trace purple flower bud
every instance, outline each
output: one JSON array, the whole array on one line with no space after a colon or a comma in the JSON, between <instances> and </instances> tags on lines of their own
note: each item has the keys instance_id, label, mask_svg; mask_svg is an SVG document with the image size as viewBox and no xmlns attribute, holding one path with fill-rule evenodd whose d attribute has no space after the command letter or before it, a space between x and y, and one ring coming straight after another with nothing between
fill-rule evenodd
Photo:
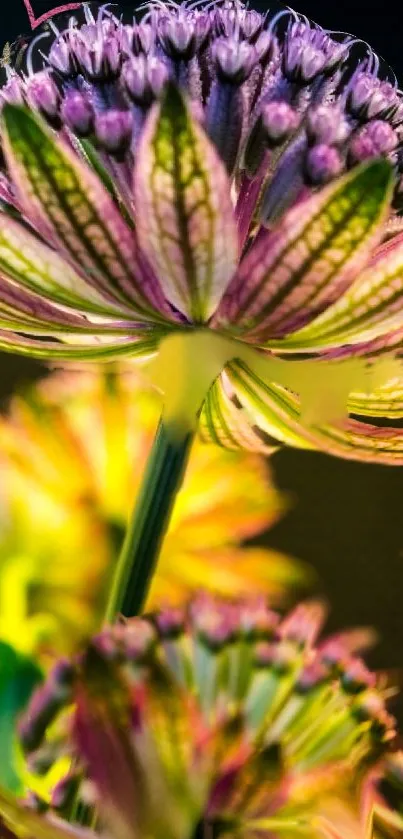
<instances>
[{"instance_id":1,"label":"purple flower bud","mask_svg":"<svg viewBox=\"0 0 403 839\"><path fill-rule=\"evenodd\" d=\"M95 131L96 137L101 146L110 153L117 154L124 152L130 143L133 123L132 116L128 111L109 110L109 111L97 115L95 119Z\"/></svg>"},{"instance_id":2,"label":"purple flower bud","mask_svg":"<svg viewBox=\"0 0 403 839\"><path fill-rule=\"evenodd\" d=\"M130 58L133 55L137 56L142 53L149 54L155 44L155 30L149 23L144 23L129 25L123 25L117 34L119 44L123 54Z\"/></svg>"},{"instance_id":3,"label":"purple flower bud","mask_svg":"<svg viewBox=\"0 0 403 839\"><path fill-rule=\"evenodd\" d=\"M264 23L264 17L258 12L252 9L247 9L242 9L240 23L241 31L245 39L254 42L261 31Z\"/></svg>"},{"instance_id":4,"label":"purple flower bud","mask_svg":"<svg viewBox=\"0 0 403 839\"><path fill-rule=\"evenodd\" d=\"M245 8L241 4L229 1L225 2L220 8L215 10L214 19L214 27L218 36L231 37L240 35L247 40L254 41L263 27L264 19L260 13L252 9Z\"/></svg>"},{"instance_id":5,"label":"purple flower bud","mask_svg":"<svg viewBox=\"0 0 403 839\"><path fill-rule=\"evenodd\" d=\"M277 40L273 33L266 31L261 32L254 44L257 53L258 59L261 62L271 61L277 56L279 48Z\"/></svg>"},{"instance_id":6,"label":"purple flower bud","mask_svg":"<svg viewBox=\"0 0 403 839\"><path fill-rule=\"evenodd\" d=\"M297 82L310 83L315 77L321 73L325 66L326 62L326 57L324 53L310 44L305 43L303 39L295 37L286 42L283 57L283 67L286 78L290 81Z\"/></svg>"},{"instance_id":7,"label":"purple flower bud","mask_svg":"<svg viewBox=\"0 0 403 839\"><path fill-rule=\"evenodd\" d=\"M313 29L308 24L300 22L291 24L288 30L284 44L283 67L286 78L290 81L308 84L321 73L329 74L344 60L349 47L348 43L340 44L332 40L326 33L319 29Z\"/></svg>"},{"instance_id":8,"label":"purple flower bud","mask_svg":"<svg viewBox=\"0 0 403 839\"><path fill-rule=\"evenodd\" d=\"M296 650L294 645L286 641L276 642L278 643L261 642L256 645L254 659L255 666L261 668L266 667L270 667L280 674L284 674L290 671L296 660Z\"/></svg>"},{"instance_id":9,"label":"purple flower bud","mask_svg":"<svg viewBox=\"0 0 403 839\"><path fill-rule=\"evenodd\" d=\"M58 114L60 102L60 94L49 70L44 70L27 79L27 96L29 104L34 108L42 112L46 117L53 118Z\"/></svg>"},{"instance_id":10,"label":"purple flower bud","mask_svg":"<svg viewBox=\"0 0 403 839\"><path fill-rule=\"evenodd\" d=\"M373 157L386 155L395 149L398 142L398 137L395 131L387 122L380 120L374 120L361 128L352 139L348 151L349 161L352 165Z\"/></svg>"},{"instance_id":11,"label":"purple flower bud","mask_svg":"<svg viewBox=\"0 0 403 839\"><path fill-rule=\"evenodd\" d=\"M368 688L375 688L376 684L376 678L375 674L370 672L363 662L357 658L353 658L345 666L341 682L346 692L353 694L358 693Z\"/></svg>"},{"instance_id":12,"label":"purple flower bud","mask_svg":"<svg viewBox=\"0 0 403 839\"><path fill-rule=\"evenodd\" d=\"M105 30L94 24L90 24L80 29L74 45L74 53L81 72L92 81L109 81L115 79L119 75L122 56L118 38L106 28Z\"/></svg>"},{"instance_id":13,"label":"purple flower bud","mask_svg":"<svg viewBox=\"0 0 403 839\"><path fill-rule=\"evenodd\" d=\"M197 49L208 33L208 18L205 16L199 18L191 13L181 11L174 16L163 14L158 21L158 35L161 45L168 56L175 60L180 60L189 61L195 54Z\"/></svg>"},{"instance_id":14,"label":"purple flower bud","mask_svg":"<svg viewBox=\"0 0 403 839\"><path fill-rule=\"evenodd\" d=\"M51 66L63 76L68 77L76 75L77 71L77 66L73 46L74 30L70 30L60 35L51 47L48 56L48 60Z\"/></svg>"},{"instance_id":15,"label":"purple flower bud","mask_svg":"<svg viewBox=\"0 0 403 839\"><path fill-rule=\"evenodd\" d=\"M279 101L272 101L263 107L262 112L262 121L266 139L270 147L274 147L283 143L298 128L300 121L300 116L296 110L291 107L288 103Z\"/></svg>"},{"instance_id":16,"label":"purple flower bud","mask_svg":"<svg viewBox=\"0 0 403 839\"><path fill-rule=\"evenodd\" d=\"M343 168L343 161L340 154L336 148L323 144L318 144L310 149L307 154L305 164L305 172L309 183L313 185L323 185L339 175Z\"/></svg>"},{"instance_id":17,"label":"purple flower bud","mask_svg":"<svg viewBox=\"0 0 403 839\"><path fill-rule=\"evenodd\" d=\"M300 675L296 685L296 689L299 694L306 694L320 685L328 678L328 669L318 660L314 660L304 668Z\"/></svg>"},{"instance_id":18,"label":"purple flower bud","mask_svg":"<svg viewBox=\"0 0 403 839\"><path fill-rule=\"evenodd\" d=\"M0 106L6 102L18 105L23 105L25 100L24 95L26 88L22 79L16 74L12 74L5 85L1 88L0 95Z\"/></svg>"},{"instance_id":19,"label":"purple flower bud","mask_svg":"<svg viewBox=\"0 0 403 839\"><path fill-rule=\"evenodd\" d=\"M160 95L169 77L169 71L166 64L157 57L147 57L142 54L125 62L122 69L121 80L127 93L135 103L143 106L147 106L156 98Z\"/></svg>"},{"instance_id":20,"label":"purple flower bud","mask_svg":"<svg viewBox=\"0 0 403 839\"><path fill-rule=\"evenodd\" d=\"M213 56L218 76L223 81L237 85L242 84L250 75L258 60L256 49L247 42L233 39L218 38L213 44Z\"/></svg>"},{"instance_id":21,"label":"purple flower bud","mask_svg":"<svg viewBox=\"0 0 403 839\"><path fill-rule=\"evenodd\" d=\"M262 640L268 640L274 637L275 631L279 622L279 617L277 613L270 610L267 607L265 598L243 605L241 610L240 623L243 636L253 641Z\"/></svg>"},{"instance_id":22,"label":"purple flower bud","mask_svg":"<svg viewBox=\"0 0 403 839\"><path fill-rule=\"evenodd\" d=\"M377 151L371 138L364 133L358 132L352 139L349 145L348 152L348 162L350 166L352 166L377 156Z\"/></svg>"},{"instance_id":23,"label":"purple flower bud","mask_svg":"<svg viewBox=\"0 0 403 839\"><path fill-rule=\"evenodd\" d=\"M156 618L156 623L159 634L163 639L171 639L176 638L184 632L186 620L186 616L184 610L179 608L171 608L159 613Z\"/></svg>"},{"instance_id":24,"label":"purple flower bud","mask_svg":"<svg viewBox=\"0 0 403 839\"><path fill-rule=\"evenodd\" d=\"M385 155L394 150L398 143L398 137L396 132L389 123L383 120L373 120L366 125L363 130L372 141L377 152L381 155Z\"/></svg>"},{"instance_id":25,"label":"purple flower bud","mask_svg":"<svg viewBox=\"0 0 403 839\"><path fill-rule=\"evenodd\" d=\"M352 79L350 84L347 101L347 105L352 115L356 117L367 119L383 116L386 116L395 110L399 103L398 97L395 89L389 82L381 81L368 72L358 71Z\"/></svg>"},{"instance_id":26,"label":"purple flower bud","mask_svg":"<svg viewBox=\"0 0 403 839\"><path fill-rule=\"evenodd\" d=\"M79 136L86 136L90 134L93 126L94 112L91 104L86 96L81 92L74 90L68 90L66 94L62 105L61 112L62 119L73 132Z\"/></svg>"},{"instance_id":27,"label":"purple flower bud","mask_svg":"<svg viewBox=\"0 0 403 839\"><path fill-rule=\"evenodd\" d=\"M144 661L154 648L157 638L155 629L150 622L136 618L133 618L124 626L123 639L125 653L130 662L137 662Z\"/></svg>"},{"instance_id":28,"label":"purple flower bud","mask_svg":"<svg viewBox=\"0 0 403 839\"><path fill-rule=\"evenodd\" d=\"M333 105L319 105L308 109L306 123L306 128L309 141L315 143L322 143L330 145L344 142L348 136L349 130L348 124L340 107Z\"/></svg>"},{"instance_id":29,"label":"purple flower bud","mask_svg":"<svg viewBox=\"0 0 403 839\"><path fill-rule=\"evenodd\" d=\"M238 629L238 616L236 610L232 608L230 604L216 604L213 598L207 595L201 595L192 603L191 616L193 626L200 640L212 649L218 650L232 639L235 635Z\"/></svg>"}]
</instances>

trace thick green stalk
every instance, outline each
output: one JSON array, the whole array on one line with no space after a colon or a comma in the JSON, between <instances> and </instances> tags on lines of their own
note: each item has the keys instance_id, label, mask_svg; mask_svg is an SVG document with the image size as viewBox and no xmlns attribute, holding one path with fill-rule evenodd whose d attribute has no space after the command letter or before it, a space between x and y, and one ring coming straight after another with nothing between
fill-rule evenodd
<instances>
[{"instance_id":1,"label":"thick green stalk","mask_svg":"<svg viewBox=\"0 0 403 839\"><path fill-rule=\"evenodd\" d=\"M130 617L140 614L144 606L156 567L161 546L168 527L175 500L182 483L194 435L192 430L186 432L179 438L172 436L161 420L154 442L133 516L129 524L115 574L112 590L108 604L106 619L111 622L120 614Z\"/></svg>"}]
</instances>

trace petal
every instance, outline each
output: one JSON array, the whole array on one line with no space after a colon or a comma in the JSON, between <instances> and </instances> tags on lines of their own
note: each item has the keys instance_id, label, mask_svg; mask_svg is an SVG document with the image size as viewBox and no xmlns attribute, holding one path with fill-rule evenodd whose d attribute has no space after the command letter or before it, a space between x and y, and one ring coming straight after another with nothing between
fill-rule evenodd
<instances>
[{"instance_id":1,"label":"petal","mask_svg":"<svg viewBox=\"0 0 403 839\"><path fill-rule=\"evenodd\" d=\"M317 350L337 348L345 344L358 344L374 340L403 326L403 237L399 236L385 249L381 249L377 257L342 297L309 325L295 333L292 337L276 344L279 349L302 349Z\"/></svg>"},{"instance_id":2,"label":"petal","mask_svg":"<svg viewBox=\"0 0 403 839\"><path fill-rule=\"evenodd\" d=\"M135 200L138 211L138 234L141 247L147 255L168 299L181 311L194 321L200 323L205 321L215 309L236 267L238 256L238 237L230 195L230 184L224 167L211 143L200 126L192 117L179 91L170 85L163 101L151 114L143 134L138 153L135 174Z\"/></svg>"},{"instance_id":3,"label":"petal","mask_svg":"<svg viewBox=\"0 0 403 839\"><path fill-rule=\"evenodd\" d=\"M370 250L380 235L390 198L392 177L390 165L385 160L376 160L358 168L287 212L274 232L262 231L242 263L221 304L214 324L230 327L235 324L238 329L247 330L247 337L262 342L272 337L279 337L309 322L340 296L366 262Z\"/></svg>"},{"instance_id":4,"label":"petal","mask_svg":"<svg viewBox=\"0 0 403 839\"><path fill-rule=\"evenodd\" d=\"M38 839L96 839L96 834L89 830L73 826L67 822L55 817L47 817L28 807L24 807L14 796L0 789L0 827L3 820L12 835L26 839L27 835Z\"/></svg>"},{"instance_id":5,"label":"petal","mask_svg":"<svg viewBox=\"0 0 403 839\"><path fill-rule=\"evenodd\" d=\"M86 763L89 778L95 785L100 813L117 839L134 839L141 836L140 826L145 806L146 781L143 768L131 743L130 733L133 713L129 689L116 668L99 654L95 648L89 648L83 659L83 674L77 686L77 706L75 716L75 735L81 756Z\"/></svg>"},{"instance_id":6,"label":"petal","mask_svg":"<svg viewBox=\"0 0 403 839\"><path fill-rule=\"evenodd\" d=\"M403 416L403 374L401 378L396 378L379 388L370 393L358 392L351 393L348 402L348 406L350 413L360 416L366 417L396 419L400 420Z\"/></svg>"},{"instance_id":7,"label":"petal","mask_svg":"<svg viewBox=\"0 0 403 839\"><path fill-rule=\"evenodd\" d=\"M55 137L30 111L7 103L3 111L4 130L2 135L8 167L28 216L34 222L48 229L51 238L75 264L85 271L88 283L120 302L134 304L139 311L150 311L154 305L164 305L162 295L157 286L144 281L138 258L138 250L133 232L124 220L113 200L96 174L64 143Z\"/></svg>"},{"instance_id":8,"label":"petal","mask_svg":"<svg viewBox=\"0 0 403 839\"><path fill-rule=\"evenodd\" d=\"M14 284L7 279L0 276L0 328L24 332L29 334L50 335L58 337L59 333L82 334L86 333L94 338L115 335L120 338L132 335L134 330L143 332L147 332L145 323L138 324L110 318L104 319L98 316L90 318L85 315L69 311L64 307L56 306L41 297L22 287Z\"/></svg>"},{"instance_id":9,"label":"petal","mask_svg":"<svg viewBox=\"0 0 403 839\"><path fill-rule=\"evenodd\" d=\"M0 329L0 350L17 354L28 356L46 361L53 360L113 361L122 357L133 358L149 358L156 352L161 337L159 333L150 335L146 333L139 337L116 341L112 343L101 343L94 339L93 343L84 344L62 343L51 341L38 340L11 332L7 332Z\"/></svg>"},{"instance_id":10,"label":"petal","mask_svg":"<svg viewBox=\"0 0 403 839\"><path fill-rule=\"evenodd\" d=\"M228 372L224 370L219 379L217 379L210 389L206 397L200 417L199 426L199 433L204 442L216 444L232 450L242 449L253 452L275 453L281 442L263 431L251 414L246 411L239 400L228 376Z\"/></svg>"},{"instance_id":11,"label":"petal","mask_svg":"<svg viewBox=\"0 0 403 839\"><path fill-rule=\"evenodd\" d=\"M65 259L45 244L21 224L8 216L0 213L0 269L3 274L25 287L55 302L85 311L113 316L134 315L129 307L119 306L97 291L78 274Z\"/></svg>"},{"instance_id":12,"label":"petal","mask_svg":"<svg viewBox=\"0 0 403 839\"><path fill-rule=\"evenodd\" d=\"M139 685L138 690L126 680L120 668L94 647L90 647L83 657L81 672L76 688L75 736L80 754L86 763L88 776L95 786L99 812L115 839L142 839L146 837L178 839L193 835L202 811L201 793L195 794L199 783L196 749L192 747L192 739L199 717L191 714L192 702L181 690L161 664L152 662L147 686Z\"/></svg>"},{"instance_id":13,"label":"petal","mask_svg":"<svg viewBox=\"0 0 403 839\"><path fill-rule=\"evenodd\" d=\"M272 445L283 443L294 447L318 450L344 458L395 465L403 465L403 429L377 426L350 418L333 425L310 426L302 422L299 399L296 395L278 384L267 385L242 362L233 362L227 366L224 375L229 381L224 385L233 392L232 404L238 406L238 425L246 432L246 424L259 429L264 442L265 434ZM205 406L202 418L201 435L227 446L233 448L244 445L237 427L232 424L234 414L225 413L222 407L225 403L221 400L217 409L206 418L210 405ZM263 441L259 446L256 434L254 450L267 450ZM216 392L220 386L217 382L215 386ZM211 405L211 394L208 401Z\"/></svg>"}]
</instances>

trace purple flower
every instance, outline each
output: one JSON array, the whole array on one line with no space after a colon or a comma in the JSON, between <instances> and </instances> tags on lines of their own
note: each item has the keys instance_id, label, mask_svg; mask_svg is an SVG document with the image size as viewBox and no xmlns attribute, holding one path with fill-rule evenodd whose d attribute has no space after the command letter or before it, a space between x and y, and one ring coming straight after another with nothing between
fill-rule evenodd
<instances>
[{"instance_id":1,"label":"purple flower","mask_svg":"<svg viewBox=\"0 0 403 839\"><path fill-rule=\"evenodd\" d=\"M403 260L401 154L403 100L396 86L379 75L379 62L370 50L352 65L358 41L333 35L285 10L270 20L234 0L210 7L151 3L142 18L129 24L104 6L95 17L85 4L84 20L72 19L67 29L51 37L45 69L33 72L34 43L24 77L10 69L0 96L3 105L2 146L5 164L0 176L0 348L41 358L78 359L154 358L151 376L166 394L168 418L189 423L200 413L201 435L224 445L270 451L282 444L325 450L340 456L389 463L403 463L403 432L388 421L403 414L403 387L399 361L403 344Z\"/></svg>"},{"instance_id":2,"label":"purple flower","mask_svg":"<svg viewBox=\"0 0 403 839\"><path fill-rule=\"evenodd\" d=\"M61 662L35 694L20 727L21 741L32 767L43 765L43 754L70 754L74 769L55 787L44 823L24 832L46 839L43 830L52 823L68 827L54 816L70 814L73 790L77 813L85 802L97 807L96 832L79 834L84 839L94 839L105 830L115 839L142 839L146 837L184 839L200 834L224 835L232 828L241 839L258 836L274 839L296 835L312 839L363 837L367 808L366 786L382 771L379 762L394 744L394 721L385 707L386 684L355 655L366 636L361 632L348 632L321 641L319 637L325 614L320 602L302 603L284 618L267 608L263 598L230 603L201 594L186 610L171 610L103 629L70 663ZM9 801L0 795L0 813L13 828ZM36 816L20 808L18 823L25 826Z\"/></svg>"}]
</instances>

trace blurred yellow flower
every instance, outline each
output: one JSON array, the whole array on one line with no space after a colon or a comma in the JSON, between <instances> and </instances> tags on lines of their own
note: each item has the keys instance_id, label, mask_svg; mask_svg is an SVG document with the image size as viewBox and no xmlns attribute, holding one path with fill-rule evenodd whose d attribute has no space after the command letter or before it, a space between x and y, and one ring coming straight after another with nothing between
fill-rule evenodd
<instances>
[{"instance_id":1,"label":"blurred yellow flower","mask_svg":"<svg viewBox=\"0 0 403 839\"><path fill-rule=\"evenodd\" d=\"M159 396L145 387L131 372L114 371L107 373L82 371L74 373L54 373L22 395L13 398L7 415L0 418L0 638L28 652L68 649L93 630L104 606L112 569L123 537L129 508L139 485L160 413ZM260 547L241 547L241 543L270 527L285 509L285 500L272 486L265 461L258 455L226 451L218 447L196 442L191 456L190 467L176 505L147 607L181 603L200 586L227 597L265 591L272 602L278 603L288 589L306 580L306 570L292 559Z\"/></svg>"}]
</instances>

